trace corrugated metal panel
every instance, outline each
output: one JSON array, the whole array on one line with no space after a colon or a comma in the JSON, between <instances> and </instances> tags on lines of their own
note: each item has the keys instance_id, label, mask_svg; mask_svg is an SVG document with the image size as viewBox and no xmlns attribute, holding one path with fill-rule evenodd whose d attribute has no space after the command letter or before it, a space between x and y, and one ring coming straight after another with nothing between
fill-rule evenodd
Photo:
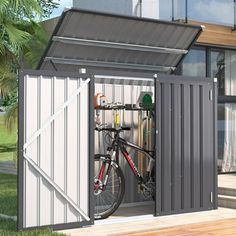
<instances>
[{"instance_id":1,"label":"corrugated metal panel","mask_svg":"<svg viewBox=\"0 0 236 236\"><path fill-rule=\"evenodd\" d=\"M20 134L24 141L20 141L20 167L19 172L20 184L19 189L21 198L19 207L21 214L22 221L19 225L20 228L27 228L45 226L60 227L64 224L76 223L90 221L90 188L89 155L89 134L90 130L89 123L90 120L89 115L89 79L85 80L76 76L50 75L35 71L25 73L20 81L24 89L20 90L20 98L25 102L20 105L20 112L24 114L24 123L18 124L24 127Z\"/></svg>"},{"instance_id":2,"label":"corrugated metal panel","mask_svg":"<svg viewBox=\"0 0 236 236\"><path fill-rule=\"evenodd\" d=\"M109 102L120 102L123 104L136 104L138 100L139 95L141 91L152 91L154 97L154 80L149 78L122 77L116 76L101 76L103 75L95 76L95 94L100 93L104 94L107 98ZM119 163L123 171L125 178L126 189L124 198L122 203L130 203L137 202L145 200L142 195L138 188L137 181L135 177L131 171L129 165L121 154L119 158ZM139 122L139 115L144 115L145 112L131 111L121 111L121 125L128 126L132 127L131 131L127 131L122 135L125 135L126 140L140 145L139 141L142 135L138 130ZM95 153L106 153L104 142L104 137L99 133L95 131ZM114 120L114 112L109 110L101 111L101 120L103 124L107 123L111 124ZM138 159L138 152L130 150L131 156L137 166L140 164L141 160Z\"/></svg>"},{"instance_id":3,"label":"corrugated metal panel","mask_svg":"<svg viewBox=\"0 0 236 236\"><path fill-rule=\"evenodd\" d=\"M39 68L44 69L55 69L54 66L59 70L63 70L63 65L71 65L65 69L77 72L79 66L97 67L138 70L169 73L174 70L189 48L197 38L202 30L200 26L194 26L169 22L160 21L142 18L132 17L85 11L76 9L71 9L63 14L50 41L49 45L40 63Z\"/></svg>"},{"instance_id":4,"label":"corrugated metal panel","mask_svg":"<svg viewBox=\"0 0 236 236\"><path fill-rule=\"evenodd\" d=\"M207 79L172 76L158 76L156 86L156 108L157 114L156 118L157 126L156 151L157 165L156 169L157 177L156 185L157 189L156 202L156 214L159 215L210 209L217 207L216 196L217 181L216 170L216 162L217 158L215 150L216 146L216 133L215 126L216 120L215 105L217 101L216 92L216 85L213 80Z\"/></svg>"}]
</instances>

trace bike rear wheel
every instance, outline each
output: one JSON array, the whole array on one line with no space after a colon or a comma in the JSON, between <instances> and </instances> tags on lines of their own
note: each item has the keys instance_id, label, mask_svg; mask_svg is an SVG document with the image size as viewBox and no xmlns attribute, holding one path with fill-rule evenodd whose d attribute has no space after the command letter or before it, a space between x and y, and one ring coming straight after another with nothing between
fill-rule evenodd
<instances>
[{"instance_id":1,"label":"bike rear wheel","mask_svg":"<svg viewBox=\"0 0 236 236\"><path fill-rule=\"evenodd\" d=\"M95 200L94 209L94 215L95 219L103 219L108 217L114 213L117 209L121 203L124 195L125 189L125 181L124 176L120 167L114 161L112 162L109 160L104 160L103 158L95 156L94 181L94 196ZM111 169L105 186L104 184L106 179L105 174L110 164ZM104 169L104 176L101 181L98 177L103 165Z\"/></svg>"}]
</instances>

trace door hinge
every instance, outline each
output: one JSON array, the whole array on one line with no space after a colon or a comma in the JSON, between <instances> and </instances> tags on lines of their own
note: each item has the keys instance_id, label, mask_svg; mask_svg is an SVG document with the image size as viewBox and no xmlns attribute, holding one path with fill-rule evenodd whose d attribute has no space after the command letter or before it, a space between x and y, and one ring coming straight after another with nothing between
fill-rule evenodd
<instances>
[{"instance_id":1,"label":"door hinge","mask_svg":"<svg viewBox=\"0 0 236 236\"><path fill-rule=\"evenodd\" d=\"M213 98L213 92L211 88L209 91L209 100L211 101Z\"/></svg>"},{"instance_id":2,"label":"door hinge","mask_svg":"<svg viewBox=\"0 0 236 236\"><path fill-rule=\"evenodd\" d=\"M213 192L210 192L210 203L213 203Z\"/></svg>"}]
</instances>

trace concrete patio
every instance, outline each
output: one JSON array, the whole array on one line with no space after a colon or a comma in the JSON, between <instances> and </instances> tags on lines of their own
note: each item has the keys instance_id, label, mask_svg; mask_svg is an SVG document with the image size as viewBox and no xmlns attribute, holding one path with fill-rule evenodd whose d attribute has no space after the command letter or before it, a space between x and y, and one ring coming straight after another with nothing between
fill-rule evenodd
<instances>
[{"instance_id":1,"label":"concrete patio","mask_svg":"<svg viewBox=\"0 0 236 236\"><path fill-rule=\"evenodd\" d=\"M221 207L225 207L232 208L236 209L236 174L221 174L223 175L218 175L218 205Z\"/></svg>"}]
</instances>

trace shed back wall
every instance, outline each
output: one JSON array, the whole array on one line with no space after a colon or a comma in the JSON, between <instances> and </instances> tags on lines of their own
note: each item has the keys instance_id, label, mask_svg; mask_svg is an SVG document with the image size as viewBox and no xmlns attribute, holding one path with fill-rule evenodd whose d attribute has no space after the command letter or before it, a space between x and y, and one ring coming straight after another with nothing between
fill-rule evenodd
<instances>
[{"instance_id":1,"label":"shed back wall","mask_svg":"<svg viewBox=\"0 0 236 236\"><path fill-rule=\"evenodd\" d=\"M109 102L120 102L123 104L136 104L141 91L152 91L154 96L154 86L127 85L103 84L95 83L95 94L100 93L105 94ZM136 202L143 201L143 198L139 191L136 179L130 169L129 165L121 155L119 159L119 164L120 164L124 174L126 183L126 189L124 198L123 203L131 203ZM127 140L136 144L140 144L141 134L138 130L139 119L139 115L137 111L132 112L130 111L121 111L121 124L132 127L131 131L126 131L124 134ZM102 135L95 131L95 153L103 153L105 152L103 144L103 140ZM112 111L101 111L101 120L103 124L110 123L114 120ZM140 160L138 157L138 152L130 150L131 156L135 162L138 167ZM101 144L99 148L98 138L100 137Z\"/></svg>"}]
</instances>

